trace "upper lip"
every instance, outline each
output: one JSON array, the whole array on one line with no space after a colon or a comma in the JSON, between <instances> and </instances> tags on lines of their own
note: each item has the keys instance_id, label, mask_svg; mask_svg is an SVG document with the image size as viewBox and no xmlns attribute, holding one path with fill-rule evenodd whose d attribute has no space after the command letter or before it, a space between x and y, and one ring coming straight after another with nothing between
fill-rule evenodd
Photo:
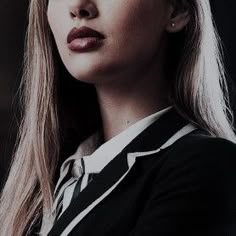
<instances>
[{"instance_id":1,"label":"upper lip","mask_svg":"<svg viewBox=\"0 0 236 236\"><path fill-rule=\"evenodd\" d=\"M67 37L67 43L69 43L73 41L74 39L78 38L91 37L104 38L104 35L103 35L99 32L95 30L85 26L83 26L79 28L74 27L69 33Z\"/></svg>"}]
</instances>

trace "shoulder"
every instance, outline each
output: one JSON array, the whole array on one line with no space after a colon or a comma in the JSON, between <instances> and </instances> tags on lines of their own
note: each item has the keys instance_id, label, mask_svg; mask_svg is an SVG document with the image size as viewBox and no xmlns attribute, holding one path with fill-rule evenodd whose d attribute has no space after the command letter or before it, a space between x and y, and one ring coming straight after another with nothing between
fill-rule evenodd
<instances>
[{"instance_id":1,"label":"shoulder","mask_svg":"<svg viewBox=\"0 0 236 236\"><path fill-rule=\"evenodd\" d=\"M225 139L212 137L205 135L191 134L185 136L168 148L165 151L163 155L163 164L157 177L156 181L160 184L177 186L177 184L182 185L189 185L194 186L207 192L211 197L213 193L220 192L224 194L232 194L236 197L235 185L236 181L236 144Z\"/></svg>"},{"instance_id":2,"label":"shoulder","mask_svg":"<svg viewBox=\"0 0 236 236\"><path fill-rule=\"evenodd\" d=\"M235 215L236 209L236 190L235 186L236 180L236 145L233 143L224 139L211 137L203 135L190 134L183 137L167 148L162 150L161 153L151 156L154 173L153 184L145 206L145 209L134 231L136 235L202 235L206 236L217 235L230 235L235 235L236 229L236 219Z\"/></svg>"},{"instance_id":3,"label":"shoulder","mask_svg":"<svg viewBox=\"0 0 236 236\"><path fill-rule=\"evenodd\" d=\"M236 229L236 219L235 215L236 209L236 190L235 186L236 180L236 145L233 143L224 139L208 137L210 136L190 134L183 137L167 148L162 150L162 154L150 157L154 162L154 183L151 188L143 213L134 231L135 235L202 235L206 236L219 235L235 235Z\"/></svg>"},{"instance_id":4,"label":"shoulder","mask_svg":"<svg viewBox=\"0 0 236 236\"><path fill-rule=\"evenodd\" d=\"M183 176L189 177L189 175L185 175L184 170L188 170L193 175L199 175L203 176L205 173L205 178L209 178L211 176L218 175L219 172L225 173L225 175L231 176L236 180L236 144L226 139L213 137L197 131L184 136L178 140L170 146L166 148L161 150L161 152L157 152L147 155L145 159L149 161L153 171L157 173L157 178L162 175L164 176L170 174L174 175L175 173L179 175L183 174Z\"/></svg>"},{"instance_id":5,"label":"shoulder","mask_svg":"<svg viewBox=\"0 0 236 236\"><path fill-rule=\"evenodd\" d=\"M220 166L230 164L236 165L236 144L228 140L221 138L212 137L207 135L201 134L190 134L185 136L179 140L171 146L166 151L168 162L172 162L191 161L197 160L199 162L206 163L219 164Z\"/></svg>"}]
</instances>

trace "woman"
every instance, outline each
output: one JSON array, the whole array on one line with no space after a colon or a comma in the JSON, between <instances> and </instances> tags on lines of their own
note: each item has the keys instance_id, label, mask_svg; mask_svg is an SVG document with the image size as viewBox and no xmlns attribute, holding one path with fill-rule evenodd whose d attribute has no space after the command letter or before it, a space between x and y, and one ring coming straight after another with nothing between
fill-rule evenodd
<instances>
[{"instance_id":1,"label":"woman","mask_svg":"<svg viewBox=\"0 0 236 236\"><path fill-rule=\"evenodd\" d=\"M23 79L24 99L24 113L19 134L19 140L6 183L1 196L0 215L0 235L31 235L39 233L43 235L160 235L236 235L235 170L236 139L232 126L232 116L229 106L223 66L219 46L219 40L214 27L208 0L131 0L127 1L63 0L31 0L29 10L29 23L26 46L25 67Z\"/></svg>"}]
</instances>

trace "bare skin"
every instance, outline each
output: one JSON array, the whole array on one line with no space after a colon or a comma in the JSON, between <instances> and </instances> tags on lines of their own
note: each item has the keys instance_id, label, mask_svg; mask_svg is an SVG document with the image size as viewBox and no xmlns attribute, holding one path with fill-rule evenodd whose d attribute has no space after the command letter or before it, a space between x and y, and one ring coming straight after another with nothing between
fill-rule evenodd
<instances>
[{"instance_id":1,"label":"bare skin","mask_svg":"<svg viewBox=\"0 0 236 236\"><path fill-rule=\"evenodd\" d=\"M143 70L143 74L134 74L131 76L135 76L133 80L126 80L126 84L120 83L115 83L97 84L96 87L97 92L99 101L103 124L104 137L106 141L115 136L133 124L141 119L170 105L168 98L168 84L164 82L160 72L155 71L155 69L151 67L144 71Z\"/></svg>"},{"instance_id":2,"label":"bare skin","mask_svg":"<svg viewBox=\"0 0 236 236\"><path fill-rule=\"evenodd\" d=\"M115 136L139 120L170 105L168 99L169 85L166 79L163 67L166 54L167 39L169 34L180 31L188 22L188 16L187 12L176 13L175 8L178 1L173 0L169 1L165 0L119 0L72 0L68 1L64 0L49 0L47 12L49 24L55 39L59 53L66 68L73 77L84 82L93 84L96 89L99 101L103 124L105 142ZM83 53L71 52L67 45L66 40L69 31L74 27L78 28L81 26L87 26L96 30L105 35L104 45L96 50ZM88 14L80 15L78 10L82 10Z\"/></svg>"}]
</instances>

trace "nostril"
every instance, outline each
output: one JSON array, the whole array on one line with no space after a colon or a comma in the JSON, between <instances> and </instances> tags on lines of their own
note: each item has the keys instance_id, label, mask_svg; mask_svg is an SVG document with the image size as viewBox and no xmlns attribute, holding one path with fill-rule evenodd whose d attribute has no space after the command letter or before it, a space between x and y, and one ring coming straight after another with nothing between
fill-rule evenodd
<instances>
[{"instance_id":1,"label":"nostril","mask_svg":"<svg viewBox=\"0 0 236 236\"><path fill-rule=\"evenodd\" d=\"M70 12L70 16L74 18L75 16L76 18L76 14L72 12Z\"/></svg>"},{"instance_id":2,"label":"nostril","mask_svg":"<svg viewBox=\"0 0 236 236\"><path fill-rule=\"evenodd\" d=\"M93 18L99 15L98 14L97 8L92 5L87 5L85 6L78 7L74 6L74 7L72 6L70 10L70 16L73 18L77 17L81 18L85 17L86 18Z\"/></svg>"},{"instance_id":3,"label":"nostril","mask_svg":"<svg viewBox=\"0 0 236 236\"><path fill-rule=\"evenodd\" d=\"M79 10L79 14L81 17L85 17L89 16L89 12L85 10Z\"/></svg>"},{"instance_id":4,"label":"nostril","mask_svg":"<svg viewBox=\"0 0 236 236\"><path fill-rule=\"evenodd\" d=\"M91 14L87 11L83 9L81 10L80 10L76 12L72 12L71 10L70 15L72 18L79 16L80 17L89 17L90 15Z\"/></svg>"}]
</instances>

